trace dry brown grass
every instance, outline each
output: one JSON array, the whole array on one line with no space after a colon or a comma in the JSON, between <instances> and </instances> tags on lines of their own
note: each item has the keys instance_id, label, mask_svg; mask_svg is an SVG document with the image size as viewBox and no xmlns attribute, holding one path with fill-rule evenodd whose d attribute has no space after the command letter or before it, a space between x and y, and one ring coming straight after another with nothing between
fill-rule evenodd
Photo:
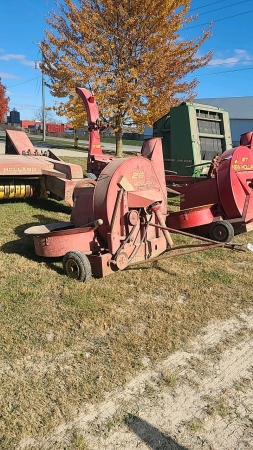
<instances>
[{"instance_id":1,"label":"dry brown grass","mask_svg":"<svg viewBox=\"0 0 253 450\"><path fill-rule=\"evenodd\" d=\"M1 390L0 411L0 448L11 449L23 436L43 436L59 423L69 420L85 402L95 402L112 389L121 385L143 367L143 357L148 357L152 364L185 345L212 318L225 319L252 305L252 252L237 253L226 250L214 250L162 261L154 267L147 264L116 273L103 279L93 279L85 284L73 281L64 276L60 261L43 260L35 255L32 239L22 233L27 226L58 220L69 220L70 209L63 204L50 200L25 202L5 203L0 204L1 229L0 248L0 325L1 329L0 346L1 357L0 362ZM85 448L79 437L73 434L73 442L68 448ZM236 241L246 243L253 240L253 233L236 237Z\"/></svg>"}]
</instances>

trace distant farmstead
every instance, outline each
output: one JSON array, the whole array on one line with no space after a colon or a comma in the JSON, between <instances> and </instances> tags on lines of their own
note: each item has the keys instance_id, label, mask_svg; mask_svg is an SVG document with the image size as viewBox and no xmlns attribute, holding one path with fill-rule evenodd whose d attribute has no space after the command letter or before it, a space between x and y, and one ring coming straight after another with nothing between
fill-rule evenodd
<instances>
[{"instance_id":1,"label":"distant farmstead","mask_svg":"<svg viewBox=\"0 0 253 450\"><path fill-rule=\"evenodd\" d=\"M48 123L46 123L46 124L46 132L49 133L67 133L70 129L72 134L73 133L73 129L71 124ZM21 120L20 123L21 127L27 129L31 131L42 131L43 129L43 125L41 121L23 120Z\"/></svg>"}]
</instances>

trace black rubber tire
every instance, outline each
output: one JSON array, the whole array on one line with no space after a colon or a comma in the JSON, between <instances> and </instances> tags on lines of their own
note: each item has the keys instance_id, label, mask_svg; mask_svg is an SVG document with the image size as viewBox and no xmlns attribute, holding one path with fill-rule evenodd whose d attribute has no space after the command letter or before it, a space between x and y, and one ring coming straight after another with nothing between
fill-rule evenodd
<instances>
[{"instance_id":1,"label":"black rubber tire","mask_svg":"<svg viewBox=\"0 0 253 450\"><path fill-rule=\"evenodd\" d=\"M92 275L91 266L89 260L85 254L79 251L71 251L66 253L63 259L63 266L65 274L69 277L78 281L85 282L91 279Z\"/></svg>"},{"instance_id":2,"label":"black rubber tire","mask_svg":"<svg viewBox=\"0 0 253 450\"><path fill-rule=\"evenodd\" d=\"M93 173L85 173L84 176L84 178L88 178L95 181L97 180L97 176Z\"/></svg>"},{"instance_id":3,"label":"black rubber tire","mask_svg":"<svg viewBox=\"0 0 253 450\"><path fill-rule=\"evenodd\" d=\"M230 222L223 220L225 221L221 221L213 222L210 227L209 234L212 240L214 240L220 242L230 242L234 237L234 229L231 223Z\"/></svg>"}]
</instances>

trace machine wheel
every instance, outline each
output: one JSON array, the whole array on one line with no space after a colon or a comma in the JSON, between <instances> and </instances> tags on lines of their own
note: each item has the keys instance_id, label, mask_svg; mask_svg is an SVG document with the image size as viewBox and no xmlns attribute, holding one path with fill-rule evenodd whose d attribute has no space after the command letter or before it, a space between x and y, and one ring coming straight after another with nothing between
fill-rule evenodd
<instances>
[{"instance_id":1,"label":"machine wheel","mask_svg":"<svg viewBox=\"0 0 253 450\"><path fill-rule=\"evenodd\" d=\"M216 221L218 222L213 222L210 227L209 233L211 238L212 239L219 242L229 242L233 239L234 235L234 229L230 222L226 221Z\"/></svg>"},{"instance_id":2,"label":"machine wheel","mask_svg":"<svg viewBox=\"0 0 253 450\"><path fill-rule=\"evenodd\" d=\"M93 173L85 173L84 176L84 178L88 178L95 181L97 180L97 176Z\"/></svg>"},{"instance_id":3,"label":"machine wheel","mask_svg":"<svg viewBox=\"0 0 253 450\"><path fill-rule=\"evenodd\" d=\"M69 277L79 281L85 282L91 279L92 275L91 266L89 261L86 255L79 251L71 251L66 253L63 259L63 266L65 274Z\"/></svg>"}]
</instances>

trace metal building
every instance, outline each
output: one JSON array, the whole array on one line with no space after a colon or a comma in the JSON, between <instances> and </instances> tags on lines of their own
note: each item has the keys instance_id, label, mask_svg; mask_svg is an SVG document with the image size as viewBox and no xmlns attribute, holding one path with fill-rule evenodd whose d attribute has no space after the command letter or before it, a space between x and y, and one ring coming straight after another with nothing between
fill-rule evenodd
<instances>
[{"instance_id":1,"label":"metal building","mask_svg":"<svg viewBox=\"0 0 253 450\"><path fill-rule=\"evenodd\" d=\"M20 113L14 108L11 112L10 110L9 122L8 123L12 124L10 125L15 125L20 126Z\"/></svg>"},{"instance_id":2,"label":"metal building","mask_svg":"<svg viewBox=\"0 0 253 450\"><path fill-rule=\"evenodd\" d=\"M245 97L237 97L215 98L206 98L196 99L196 102L199 103L218 107L223 109L229 113L230 121L230 125L232 137L233 146L237 146L239 143L241 134L251 131L253 131L253 96L249 96Z\"/></svg>"}]
</instances>

